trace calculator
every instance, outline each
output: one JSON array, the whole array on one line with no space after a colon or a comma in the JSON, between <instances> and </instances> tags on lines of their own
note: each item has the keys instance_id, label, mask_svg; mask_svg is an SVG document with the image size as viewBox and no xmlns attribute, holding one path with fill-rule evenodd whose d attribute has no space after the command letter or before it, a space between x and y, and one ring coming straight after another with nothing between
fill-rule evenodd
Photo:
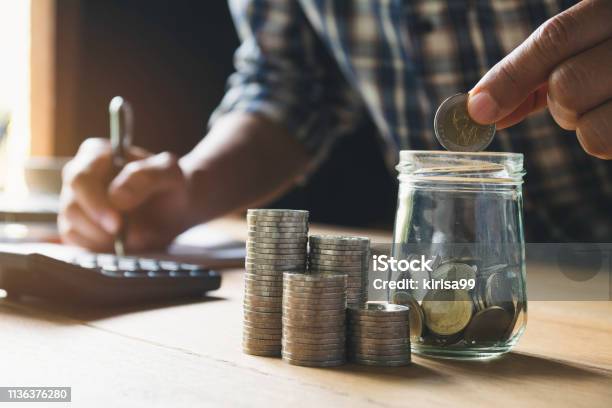
<instances>
[{"instance_id":1,"label":"calculator","mask_svg":"<svg viewBox=\"0 0 612 408\"><path fill-rule=\"evenodd\" d=\"M10 297L29 295L57 301L82 304L113 305L202 297L204 293L220 288L221 278L219 273L201 265L133 256L118 257L114 255L82 253L68 258L60 259L41 253L25 253L5 252L0 249L0 289L4 289Z\"/></svg>"}]
</instances>

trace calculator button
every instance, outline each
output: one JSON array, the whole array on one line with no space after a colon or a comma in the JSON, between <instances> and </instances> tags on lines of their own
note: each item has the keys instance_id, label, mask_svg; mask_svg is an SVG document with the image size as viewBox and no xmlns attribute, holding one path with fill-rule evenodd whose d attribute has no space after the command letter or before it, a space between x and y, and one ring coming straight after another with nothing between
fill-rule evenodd
<instances>
[{"instance_id":1,"label":"calculator button","mask_svg":"<svg viewBox=\"0 0 612 408\"><path fill-rule=\"evenodd\" d=\"M102 269L101 272L104 275L111 277L122 277L124 276L122 272L116 269L108 268L110 269Z\"/></svg>"},{"instance_id":2,"label":"calculator button","mask_svg":"<svg viewBox=\"0 0 612 408\"><path fill-rule=\"evenodd\" d=\"M139 261L138 259L139 268L144 270L153 271L158 271L160 268L157 262L157 261L150 259L140 259Z\"/></svg>"},{"instance_id":3,"label":"calculator button","mask_svg":"<svg viewBox=\"0 0 612 408\"><path fill-rule=\"evenodd\" d=\"M200 277L207 276L209 275L209 271L201 268L197 269L194 269L189 271L190 276L193 277Z\"/></svg>"},{"instance_id":4,"label":"calculator button","mask_svg":"<svg viewBox=\"0 0 612 408\"><path fill-rule=\"evenodd\" d=\"M148 276L148 272L143 270L138 270L136 269L132 271L124 271L123 274L125 277L130 278L143 278Z\"/></svg>"},{"instance_id":5,"label":"calculator button","mask_svg":"<svg viewBox=\"0 0 612 408\"><path fill-rule=\"evenodd\" d=\"M117 264L117 260L115 256L113 255L101 254L103 255L98 255L96 260L98 265L104 268L107 266L113 266Z\"/></svg>"},{"instance_id":6,"label":"calculator button","mask_svg":"<svg viewBox=\"0 0 612 408\"><path fill-rule=\"evenodd\" d=\"M132 259L120 259L118 262L118 268L124 271L137 271L139 270L139 266L136 260Z\"/></svg>"},{"instance_id":7,"label":"calculator button","mask_svg":"<svg viewBox=\"0 0 612 408\"><path fill-rule=\"evenodd\" d=\"M203 268L199 265L185 263L181 263L183 264L180 264L180 268L184 270L199 270Z\"/></svg>"},{"instance_id":8,"label":"calculator button","mask_svg":"<svg viewBox=\"0 0 612 408\"><path fill-rule=\"evenodd\" d=\"M89 260L79 260L75 263L82 267L82 268L93 269L97 268L98 266L95 261Z\"/></svg>"},{"instance_id":9,"label":"calculator button","mask_svg":"<svg viewBox=\"0 0 612 408\"><path fill-rule=\"evenodd\" d=\"M166 261L160 261L159 264L160 268L169 271L178 271L180 270L180 266L176 262Z\"/></svg>"},{"instance_id":10,"label":"calculator button","mask_svg":"<svg viewBox=\"0 0 612 408\"><path fill-rule=\"evenodd\" d=\"M190 275L190 271L182 270L178 270L174 271L170 271L170 276L175 277L189 277Z\"/></svg>"},{"instance_id":11,"label":"calculator button","mask_svg":"<svg viewBox=\"0 0 612 408\"><path fill-rule=\"evenodd\" d=\"M147 275L150 277L155 278L165 278L170 277L170 271L154 270L152 271L148 271Z\"/></svg>"}]
</instances>

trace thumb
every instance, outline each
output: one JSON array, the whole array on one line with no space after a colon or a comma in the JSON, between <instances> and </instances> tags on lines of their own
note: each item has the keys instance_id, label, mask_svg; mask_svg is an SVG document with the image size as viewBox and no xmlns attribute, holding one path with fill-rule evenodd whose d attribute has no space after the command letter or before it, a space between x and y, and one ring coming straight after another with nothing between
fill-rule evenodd
<instances>
[{"instance_id":1,"label":"thumb","mask_svg":"<svg viewBox=\"0 0 612 408\"><path fill-rule=\"evenodd\" d=\"M133 161L125 165L124 167L111 183L109 187L109 198L112 205L120 211L129 211L141 205L154 195L177 187L184 183L184 176L181 169L178 164L176 156L168 152L164 152L141 160Z\"/></svg>"}]
</instances>

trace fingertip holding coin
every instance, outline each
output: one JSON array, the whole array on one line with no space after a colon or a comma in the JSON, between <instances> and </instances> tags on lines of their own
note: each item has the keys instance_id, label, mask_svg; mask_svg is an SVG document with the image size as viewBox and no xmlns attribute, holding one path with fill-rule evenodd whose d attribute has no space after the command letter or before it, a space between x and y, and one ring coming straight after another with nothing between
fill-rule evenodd
<instances>
[{"instance_id":1,"label":"fingertip holding coin","mask_svg":"<svg viewBox=\"0 0 612 408\"><path fill-rule=\"evenodd\" d=\"M471 90L467 95L467 110L470 117L477 123L481 125L487 125L496 121L498 117L500 110L497 103L489 93L485 91Z\"/></svg>"}]
</instances>

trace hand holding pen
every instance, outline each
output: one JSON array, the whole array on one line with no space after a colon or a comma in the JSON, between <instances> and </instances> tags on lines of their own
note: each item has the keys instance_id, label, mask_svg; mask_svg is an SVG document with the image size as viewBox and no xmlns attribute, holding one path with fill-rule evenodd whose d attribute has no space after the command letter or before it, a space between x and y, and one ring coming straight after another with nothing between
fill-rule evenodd
<instances>
[{"instance_id":1,"label":"hand holding pen","mask_svg":"<svg viewBox=\"0 0 612 408\"><path fill-rule=\"evenodd\" d=\"M190 212L186 178L175 156L167 152L153 154L137 146L131 146L133 114L129 104L118 96L110 102L110 138L88 138L81 146L75 158L66 165L63 172L63 186L60 200L59 229L63 242L85 247L98 252L115 251L119 256L127 251L134 252L162 248L169 244L175 236L192 223Z\"/></svg>"}]
</instances>

